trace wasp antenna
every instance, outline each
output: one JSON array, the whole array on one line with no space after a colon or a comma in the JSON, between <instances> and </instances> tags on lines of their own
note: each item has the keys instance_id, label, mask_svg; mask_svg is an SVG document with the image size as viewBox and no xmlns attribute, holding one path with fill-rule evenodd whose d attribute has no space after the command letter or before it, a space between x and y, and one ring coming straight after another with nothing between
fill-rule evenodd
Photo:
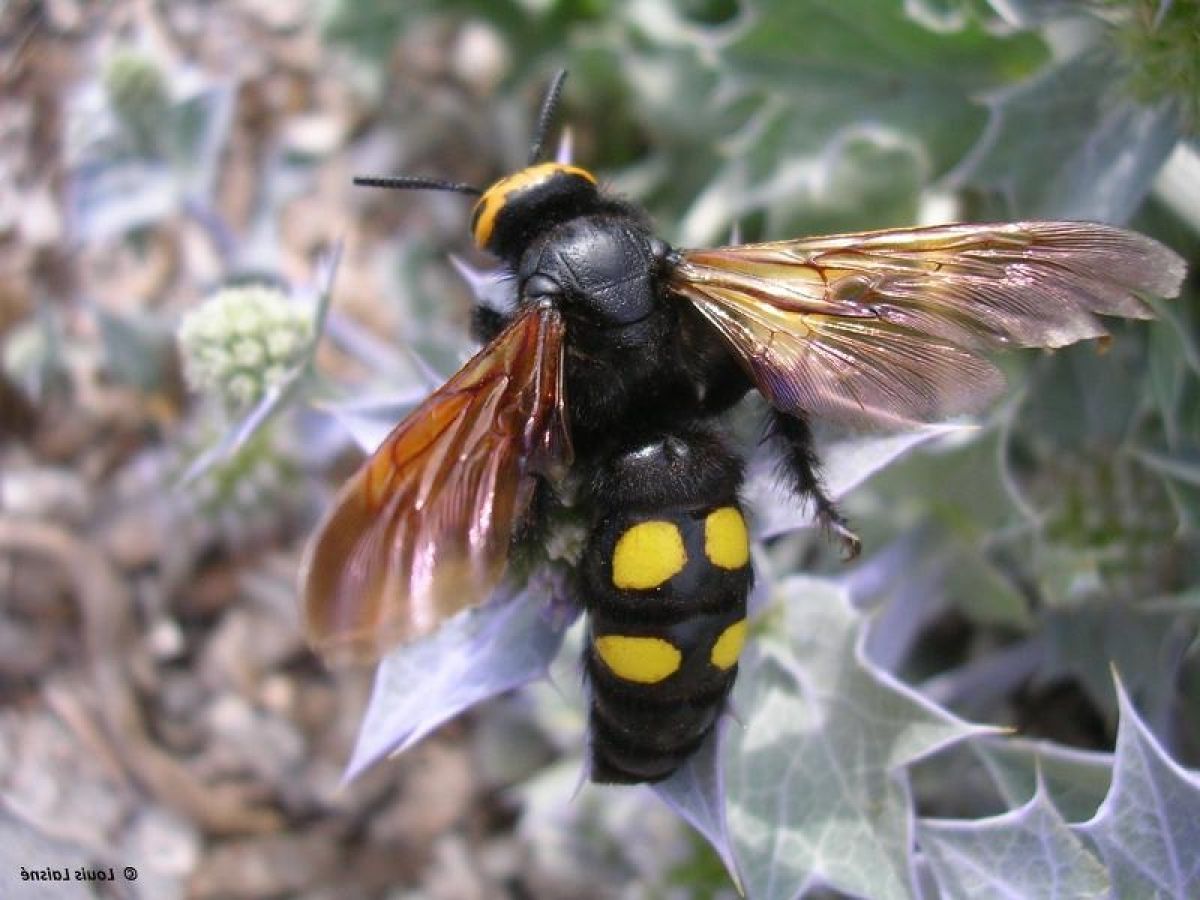
<instances>
[{"instance_id":1,"label":"wasp antenna","mask_svg":"<svg viewBox=\"0 0 1200 900\"><path fill-rule=\"evenodd\" d=\"M529 160L530 164L535 163L541 154L546 135L568 73L566 69L562 69L557 72L548 89L542 104L537 123L534 140L531 148Z\"/></svg>"},{"instance_id":2,"label":"wasp antenna","mask_svg":"<svg viewBox=\"0 0 1200 900\"><path fill-rule=\"evenodd\" d=\"M457 183L419 176L402 176L398 177L354 177L353 182L357 186L378 187L393 189L422 189L448 191L478 196L483 193L481 189L464 183Z\"/></svg>"}]
</instances>

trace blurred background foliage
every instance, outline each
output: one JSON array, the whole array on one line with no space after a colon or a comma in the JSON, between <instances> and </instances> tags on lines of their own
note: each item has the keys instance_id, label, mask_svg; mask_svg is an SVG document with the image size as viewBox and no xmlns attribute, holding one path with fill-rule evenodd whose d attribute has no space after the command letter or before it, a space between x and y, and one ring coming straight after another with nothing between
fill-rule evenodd
<instances>
[{"instance_id":1,"label":"blurred background foliage","mask_svg":"<svg viewBox=\"0 0 1200 900\"><path fill-rule=\"evenodd\" d=\"M1 738L5 827L19 828L50 866L72 859L139 865L145 896L732 896L718 858L664 809L634 792L588 790L572 804L581 710L545 688L488 706L342 791L337 786L365 700L365 675L328 675L304 651L295 624L293 579L303 535L356 458L345 428L392 420L464 357L470 291L446 255L484 264L467 239L468 204L460 196L352 190L352 174L426 174L483 185L524 163L532 111L555 68L571 70L560 114L578 161L649 210L666 240L686 246L953 220L1088 218L1130 225L1176 248L1193 268L1182 298L1158 304L1156 323L1112 323L1113 342L1003 358L1012 389L975 432L896 462L844 501L868 551L849 576L858 606L876 610L865 658L958 715L1054 742L1063 752L1020 741L964 744L910 770L919 814L976 818L1019 806L1032 796L1034 757L1058 810L1074 823L1094 814L1109 781L1118 714L1112 666L1159 743L1181 764L1200 765L1200 300L1200 4L1193 0L657 0L454 0L400 4L331 0L116 3L14 1L0 9L0 265L0 415ZM325 336L255 384L251 411L186 392L174 330L206 298L243 287L274 291L301 333ZM806 532L772 542L774 570L847 575L821 536ZM211 340L229 347L213 364L254 363L254 324L231 322ZM345 241L335 282L320 266Z\"/></svg>"}]
</instances>

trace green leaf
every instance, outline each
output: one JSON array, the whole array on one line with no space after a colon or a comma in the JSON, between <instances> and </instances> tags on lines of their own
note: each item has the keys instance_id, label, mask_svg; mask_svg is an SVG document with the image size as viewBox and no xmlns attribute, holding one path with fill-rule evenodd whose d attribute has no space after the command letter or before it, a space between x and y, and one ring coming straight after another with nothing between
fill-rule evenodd
<instances>
[{"instance_id":1,"label":"green leaf","mask_svg":"<svg viewBox=\"0 0 1200 900\"><path fill-rule=\"evenodd\" d=\"M748 226L747 239L905 224L915 219L921 188L950 170L966 153L985 125L986 115L974 96L1033 72L1046 56L1041 40L1030 34L999 36L977 13L910 17L906 4L855 0L833 4L810 0L746 0L737 21L714 29L697 28L666 4L630 4L623 15L637 39L631 47L614 36L601 45L621 62L615 69L632 87L638 106L636 113L661 164L639 170L639 192L667 223L679 223L667 236L686 246L722 241L735 221ZM952 21L957 27L924 28L926 20Z\"/></svg>"},{"instance_id":2,"label":"green leaf","mask_svg":"<svg viewBox=\"0 0 1200 900\"><path fill-rule=\"evenodd\" d=\"M941 173L960 159L972 136L980 130L985 116L972 97L1029 72L1046 57L1041 42L1033 35L995 36L978 21L969 21L958 32L934 32L908 17L903 4L858 0L828 3L815 0L760 0L748 4L747 27L723 48L722 61L744 81L775 92L785 103L789 126L785 142L799 152L815 150L840 129L866 121L922 138L935 173Z\"/></svg>"},{"instance_id":3,"label":"green leaf","mask_svg":"<svg viewBox=\"0 0 1200 900\"><path fill-rule=\"evenodd\" d=\"M1071 830L1044 791L1039 789L1024 807L995 817L972 821L921 819L917 825L918 839L933 868L943 900L1012 900L1034 896L1048 900L1098 900L1108 896L1109 880L1103 866Z\"/></svg>"},{"instance_id":4,"label":"green leaf","mask_svg":"<svg viewBox=\"0 0 1200 900\"><path fill-rule=\"evenodd\" d=\"M1095 814L1109 788L1113 762L1111 754L1083 751L1046 741L1037 741L1015 738L987 738L971 742L971 748L983 762L1006 803L1014 809L1035 796L1039 784L1057 808L1071 821L1085 820Z\"/></svg>"},{"instance_id":5,"label":"green leaf","mask_svg":"<svg viewBox=\"0 0 1200 900\"><path fill-rule=\"evenodd\" d=\"M972 621L980 625L1028 629L1032 623L1028 598L1014 583L1011 572L1003 572L976 547L967 545L962 541L949 540L947 550L946 568L941 581L941 588L949 600Z\"/></svg>"},{"instance_id":6,"label":"green leaf","mask_svg":"<svg viewBox=\"0 0 1200 900\"><path fill-rule=\"evenodd\" d=\"M1120 89L1125 70L1109 49L1097 47L1058 64L1017 87L995 92L986 99L991 112L988 127L976 146L951 177L951 183L991 191L1000 201L985 214L1005 218L1028 217L1085 219L1125 223L1148 192L1155 175L1179 139L1178 113L1168 104L1145 108L1124 96Z\"/></svg>"},{"instance_id":7,"label":"green leaf","mask_svg":"<svg viewBox=\"0 0 1200 900\"><path fill-rule=\"evenodd\" d=\"M1114 665L1122 674L1129 688L1151 712L1155 719L1168 714L1175 697L1175 678L1192 629L1182 629L1175 613L1145 611L1126 603L1114 602L1053 610L1045 621L1044 632L1049 643L1046 667L1037 675L1044 684L1067 675L1077 679L1092 702L1114 720L1118 707L1111 689L1111 669Z\"/></svg>"},{"instance_id":8,"label":"green leaf","mask_svg":"<svg viewBox=\"0 0 1200 900\"><path fill-rule=\"evenodd\" d=\"M1156 453L1148 450L1135 452L1136 457L1152 469L1167 477L1191 486L1200 486L1200 453L1186 451L1175 454Z\"/></svg>"},{"instance_id":9,"label":"green leaf","mask_svg":"<svg viewBox=\"0 0 1200 900\"><path fill-rule=\"evenodd\" d=\"M909 532L919 524L933 520L966 542L981 542L990 531L1007 527L1015 517L1016 511L997 471L1003 433L995 429L981 431L975 440L937 452L913 454L891 466L850 498L849 509L868 546L878 546L891 537Z\"/></svg>"},{"instance_id":10,"label":"green leaf","mask_svg":"<svg viewBox=\"0 0 1200 900\"><path fill-rule=\"evenodd\" d=\"M175 343L173 331L147 314L129 315L110 312L98 306L95 313L103 347L105 365L110 375L116 380L146 392L162 391L171 385Z\"/></svg>"},{"instance_id":11,"label":"green leaf","mask_svg":"<svg viewBox=\"0 0 1200 900\"><path fill-rule=\"evenodd\" d=\"M732 704L745 727L731 727L725 752L729 823L742 882L751 900L789 900L816 881L847 893L881 899L912 897L909 873L912 810L904 766L980 730L938 708L862 659L861 616L854 611L843 588L828 580L799 576L780 581L774 593L786 620L785 634L761 640L758 654L744 662Z\"/></svg>"},{"instance_id":12,"label":"green leaf","mask_svg":"<svg viewBox=\"0 0 1200 900\"><path fill-rule=\"evenodd\" d=\"M1117 897L1159 897L1186 900L1200 896L1200 786L1200 775L1183 769L1171 759L1138 716L1119 678L1116 687L1120 710L1114 773L1111 790L1095 817L1078 830L1095 841L1109 869Z\"/></svg>"}]
</instances>

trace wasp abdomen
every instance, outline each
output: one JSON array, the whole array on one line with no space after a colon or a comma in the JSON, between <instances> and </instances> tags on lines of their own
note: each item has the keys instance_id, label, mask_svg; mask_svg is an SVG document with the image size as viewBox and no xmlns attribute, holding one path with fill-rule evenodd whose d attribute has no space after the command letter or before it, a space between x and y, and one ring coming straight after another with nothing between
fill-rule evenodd
<instances>
[{"instance_id":1,"label":"wasp abdomen","mask_svg":"<svg viewBox=\"0 0 1200 900\"><path fill-rule=\"evenodd\" d=\"M592 780L609 783L655 782L669 776L702 742L714 726L732 686L745 633L746 600L752 579L747 529L736 496L742 472L711 434L685 436L674 436L619 455L606 468L609 477L621 472L622 484L597 498L598 513L583 561L584 587L590 620L585 662L591 686Z\"/></svg>"}]
</instances>

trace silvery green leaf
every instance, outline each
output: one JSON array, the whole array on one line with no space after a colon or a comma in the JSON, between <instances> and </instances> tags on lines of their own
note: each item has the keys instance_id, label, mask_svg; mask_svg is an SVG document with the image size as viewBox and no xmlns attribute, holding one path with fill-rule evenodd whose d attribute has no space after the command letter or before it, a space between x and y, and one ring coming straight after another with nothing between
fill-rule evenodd
<instances>
[{"instance_id":1,"label":"silvery green leaf","mask_svg":"<svg viewBox=\"0 0 1200 900\"><path fill-rule=\"evenodd\" d=\"M1189 383L1194 377L1175 331L1163 324L1150 328L1148 351L1148 369L1146 383L1155 401L1165 434L1165 442L1169 448L1178 447L1182 439L1181 420Z\"/></svg>"},{"instance_id":2,"label":"silvery green leaf","mask_svg":"<svg viewBox=\"0 0 1200 900\"><path fill-rule=\"evenodd\" d=\"M1142 398L1146 364L1142 340L1121 335L1111 344L1111 352L1100 355L1095 344L1070 347L1035 360L1020 405L1014 409L1007 438L1016 440L1018 433L1035 434L1043 445L1051 444L1064 448L1076 448L1089 436L1112 445L1119 444L1135 427Z\"/></svg>"},{"instance_id":3,"label":"silvery green leaf","mask_svg":"<svg viewBox=\"0 0 1200 900\"><path fill-rule=\"evenodd\" d=\"M670 778L653 786L655 793L672 809L706 839L720 858L731 878L737 883L738 877L727 821L724 776L721 760L725 735L729 727L740 727L725 714L704 743Z\"/></svg>"},{"instance_id":4,"label":"silvery green leaf","mask_svg":"<svg viewBox=\"0 0 1200 900\"><path fill-rule=\"evenodd\" d=\"M900 434L862 436L834 443L822 449L824 484L830 496L835 500L844 496L876 473L915 448L939 439L965 439L977 430L976 426L961 424L939 424L923 426ZM756 537L763 539L814 525L814 511L810 503L797 499L792 492L782 488L774 472L774 460L766 453L760 453L752 462L743 495L755 514L753 523Z\"/></svg>"},{"instance_id":5,"label":"silvery green leaf","mask_svg":"<svg viewBox=\"0 0 1200 900\"><path fill-rule=\"evenodd\" d=\"M777 584L775 601L783 607L785 633L762 639L747 655L734 694L734 705L745 726L730 728L724 755L729 808L728 816L741 883L752 900L791 900L809 885L820 883L849 894L884 899L913 897L910 856L912 848L912 805L904 767L950 744L984 731L940 709L863 659L861 616L853 610L846 589L828 580L796 575Z\"/></svg>"},{"instance_id":6,"label":"silvery green leaf","mask_svg":"<svg viewBox=\"0 0 1200 900\"><path fill-rule=\"evenodd\" d=\"M987 118L973 97L1031 72L1047 57L1045 47L1036 36L992 29L986 15L935 15L941 31L931 30L907 4L853 0L830 4L814 0L745 0L720 24L698 26L686 4L627 4L621 7L624 27L635 35L637 51L617 50L603 64L637 99L638 122L658 151L658 160L625 171L623 188L636 191L662 217L668 239L688 247L722 241L735 220L750 213L754 239L912 223L922 187L946 173L968 150Z\"/></svg>"},{"instance_id":7,"label":"silvery green leaf","mask_svg":"<svg viewBox=\"0 0 1200 900\"><path fill-rule=\"evenodd\" d=\"M904 662L913 646L932 619L944 611L946 600L941 584L945 566L937 551L940 536L926 528L911 531L874 552L848 574L847 585L857 609L873 611L864 641L864 651L873 665L892 673Z\"/></svg>"},{"instance_id":8,"label":"silvery green leaf","mask_svg":"<svg viewBox=\"0 0 1200 900\"><path fill-rule=\"evenodd\" d=\"M174 172L164 162L141 159L112 160L99 158L85 161L73 169L67 190L67 215L71 236L80 243L94 244L103 242L165 218L175 210L178 204L177 183Z\"/></svg>"},{"instance_id":9,"label":"silvery green leaf","mask_svg":"<svg viewBox=\"0 0 1200 900\"><path fill-rule=\"evenodd\" d=\"M1193 615L1200 612L1200 585L1195 585L1179 593L1159 598L1145 603L1145 608L1156 611L1165 611Z\"/></svg>"},{"instance_id":10,"label":"silvery green leaf","mask_svg":"<svg viewBox=\"0 0 1200 900\"><path fill-rule=\"evenodd\" d=\"M1137 458L1152 469L1169 478L1194 486L1200 486L1200 454L1194 452L1190 453L1184 451L1174 454L1162 453L1149 450L1140 450L1135 453Z\"/></svg>"},{"instance_id":11,"label":"silvery green leaf","mask_svg":"<svg viewBox=\"0 0 1200 900\"><path fill-rule=\"evenodd\" d=\"M213 191L221 157L229 133L234 107L234 92L231 84L213 82L197 70L183 70L175 80L180 100L170 109L169 138L172 163L180 183L180 195L190 197L209 197Z\"/></svg>"},{"instance_id":12,"label":"silvery green leaf","mask_svg":"<svg viewBox=\"0 0 1200 900\"><path fill-rule=\"evenodd\" d=\"M115 120L104 102L103 92L93 88L79 92L70 111L68 151L71 172L67 203L72 236L84 242L104 241L160 220L193 202L210 197L232 117L233 91L230 85L213 83L194 69L172 72L172 91L177 97L166 114L164 152L151 155L134 154L121 145Z\"/></svg>"},{"instance_id":13,"label":"silvery green leaf","mask_svg":"<svg viewBox=\"0 0 1200 900\"><path fill-rule=\"evenodd\" d=\"M713 244L729 224L765 209L765 230L774 235L850 232L864 223L863 210L871 210L871 225L882 227L911 223L917 216L920 190L929 179L928 162L913 138L872 123L857 123L829 136L827 143L805 156L794 152L770 173L755 174L745 157L736 153L716 170L678 224L678 240L686 246Z\"/></svg>"},{"instance_id":14,"label":"silvery green leaf","mask_svg":"<svg viewBox=\"0 0 1200 900\"><path fill-rule=\"evenodd\" d=\"M315 357L318 346L326 328L327 320L332 303L334 281L339 267L344 247L343 241L339 240L318 262L315 275L310 286L301 287L300 293L313 295L313 319L312 338L306 353L306 360L310 365Z\"/></svg>"},{"instance_id":15,"label":"silvery green leaf","mask_svg":"<svg viewBox=\"0 0 1200 900\"><path fill-rule=\"evenodd\" d=\"M917 838L933 869L943 900L1018 900L1034 896L1048 900L1101 900L1109 895L1110 883L1104 867L1071 830L1044 791L1039 790L1023 807L998 816L977 820L918 820Z\"/></svg>"},{"instance_id":16,"label":"silvery green leaf","mask_svg":"<svg viewBox=\"0 0 1200 900\"><path fill-rule=\"evenodd\" d=\"M924 138L936 173L957 159L982 119L971 96L1006 80L1044 56L1040 42L1030 35L992 34L976 16L952 35L940 34L915 21L900 4L882 4L861 0L832 5L813 0L757 0L749 3L741 24L720 49L722 60L738 78L778 91L788 105L792 124L778 139L794 139L801 148L823 144L828 136L845 126L869 121Z\"/></svg>"},{"instance_id":17,"label":"silvery green leaf","mask_svg":"<svg viewBox=\"0 0 1200 900\"><path fill-rule=\"evenodd\" d=\"M171 330L148 315L125 315L113 313L97 305L95 314L103 345L106 370L117 380L147 392L161 390L170 383L170 372L174 351L174 336Z\"/></svg>"},{"instance_id":18,"label":"silvery green leaf","mask_svg":"<svg viewBox=\"0 0 1200 900\"><path fill-rule=\"evenodd\" d=\"M1126 684L1141 700L1151 721L1159 723L1170 717L1177 697L1175 684L1180 664L1194 629L1183 626L1173 613L1148 611L1121 601L1052 610L1046 618L1042 628L1049 646L1046 663L1037 676L1044 684L1069 675L1077 679L1091 700L1114 720L1116 716L1117 704L1111 690L1111 666L1120 671Z\"/></svg>"},{"instance_id":19,"label":"silvery green leaf","mask_svg":"<svg viewBox=\"0 0 1200 900\"><path fill-rule=\"evenodd\" d=\"M985 714L1029 681L1043 661L1045 650L1044 642L1036 636L981 655L924 681L919 686L921 693L939 705L957 710L965 715Z\"/></svg>"},{"instance_id":20,"label":"silvery green leaf","mask_svg":"<svg viewBox=\"0 0 1200 900\"><path fill-rule=\"evenodd\" d=\"M1050 800L1070 821L1081 821L1094 815L1108 790L1111 779L1113 760L1112 754L1079 750L1048 741L995 737L972 742L971 748L985 765L1004 801L1011 808L1016 808L1029 801L1040 785Z\"/></svg>"},{"instance_id":21,"label":"silvery green leaf","mask_svg":"<svg viewBox=\"0 0 1200 900\"><path fill-rule=\"evenodd\" d=\"M1169 898L1187 900L1200 896L1200 775L1184 769L1171 759L1139 717L1119 678L1116 685L1120 714L1111 789L1094 818L1077 829L1096 843L1109 871L1117 897Z\"/></svg>"},{"instance_id":22,"label":"silvery green leaf","mask_svg":"<svg viewBox=\"0 0 1200 900\"><path fill-rule=\"evenodd\" d=\"M1177 111L1169 105L1143 107L1123 94L1124 67L1109 50L1093 48L1057 64L1020 85L996 92L987 97L991 121L977 144L949 178L954 186L973 186L995 192L1002 202L994 214L1006 218L1029 217L1085 219L1121 223L1127 221L1149 190L1157 172L1178 141L1180 125Z\"/></svg>"},{"instance_id":23,"label":"silvery green leaf","mask_svg":"<svg viewBox=\"0 0 1200 900\"><path fill-rule=\"evenodd\" d=\"M562 585L547 571L519 590L504 584L484 605L464 611L424 638L396 649L382 660L377 668L373 690L344 779L350 780L383 757L403 751L446 722L477 703L545 675L575 614L574 607L562 601Z\"/></svg>"}]
</instances>

